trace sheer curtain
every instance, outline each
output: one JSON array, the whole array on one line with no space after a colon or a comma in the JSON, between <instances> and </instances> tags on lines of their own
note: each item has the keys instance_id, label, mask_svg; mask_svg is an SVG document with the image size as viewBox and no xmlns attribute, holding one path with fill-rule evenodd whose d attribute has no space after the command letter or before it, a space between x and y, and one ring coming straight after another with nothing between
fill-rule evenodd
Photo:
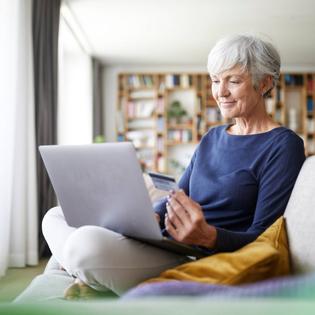
<instances>
[{"instance_id":1,"label":"sheer curtain","mask_svg":"<svg viewBox=\"0 0 315 315\"><path fill-rule=\"evenodd\" d=\"M91 57L82 47L76 36L74 31L69 24L61 14L59 34L59 47L58 90L58 144L83 144L92 143L93 137L93 107L92 84L92 62Z\"/></svg>"},{"instance_id":2,"label":"sheer curtain","mask_svg":"<svg viewBox=\"0 0 315 315\"><path fill-rule=\"evenodd\" d=\"M0 161L0 276L4 275L8 266L22 267L26 265L35 265L38 261L37 220L35 145L34 114L33 75L31 28L31 0L0 0L0 40L1 44L0 57L0 141L1 148Z\"/></svg>"}]
</instances>

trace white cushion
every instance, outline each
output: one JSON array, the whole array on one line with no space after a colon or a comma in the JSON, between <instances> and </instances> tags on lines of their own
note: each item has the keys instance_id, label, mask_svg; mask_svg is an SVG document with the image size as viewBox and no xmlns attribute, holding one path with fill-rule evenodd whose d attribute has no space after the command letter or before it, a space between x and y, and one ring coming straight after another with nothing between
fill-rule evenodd
<instances>
[{"instance_id":1,"label":"white cushion","mask_svg":"<svg viewBox=\"0 0 315 315\"><path fill-rule=\"evenodd\" d=\"M315 156L307 158L307 159L303 165L293 190L285 212L285 216L287 225L287 229L293 269L295 273L303 273L315 271Z\"/></svg>"}]
</instances>

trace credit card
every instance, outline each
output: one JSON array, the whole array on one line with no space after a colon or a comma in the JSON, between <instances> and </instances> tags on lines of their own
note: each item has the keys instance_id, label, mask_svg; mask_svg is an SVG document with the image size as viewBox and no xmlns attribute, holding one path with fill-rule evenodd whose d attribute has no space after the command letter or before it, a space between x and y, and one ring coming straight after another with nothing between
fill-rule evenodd
<instances>
[{"instance_id":1,"label":"credit card","mask_svg":"<svg viewBox=\"0 0 315 315\"><path fill-rule=\"evenodd\" d=\"M161 173L148 172L148 174L151 178L156 189L167 191L174 190L178 190L179 188L174 177L168 175L160 174Z\"/></svg>"}]
</instances>

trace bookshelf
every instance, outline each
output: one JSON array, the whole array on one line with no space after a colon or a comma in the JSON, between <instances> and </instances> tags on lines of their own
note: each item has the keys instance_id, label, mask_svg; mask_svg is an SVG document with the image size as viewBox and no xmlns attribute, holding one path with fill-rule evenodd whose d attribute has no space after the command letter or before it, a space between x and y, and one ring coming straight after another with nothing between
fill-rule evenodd
<instances>
[{"instance_id":1,"label":"bookshelf","mask_svg":"<svg viewBox=\"0 0 315 315\"><path fill-rule=\"evenodd\" d=\"M157 145L156 135L157 131L156 126L157 114L156 107L158 96L157 90L158 86L158 76L147 74L142 75L135 75L121 76L119 79L118 107L116 112L117 140L120 141L132 141L136 149L138 157L143 163L147 169L155 169L156 143Z\"/></svg>"},{"instance_id":2,"label":"bookshelf","mask_svg":"<svg viewBox=\"0 0 315 315\"><path fill-rule=\"evenodd\" d=\"M211 82L207 73L120 73L118 77L118 84L116 120L116 129L117 141L132 141L136 148L139 160L141 160L144 170L148 170L179 175L187 165L197 144L208 129L227 122L223 119L211 93ZM282 73L279 82L266 101L266 109L270 116L279 123L292 129L303 138L307 155L315 155L315 73ZM186 113L179 119L172 117L171 112L176 102L180 102L181 110Z\"/></svg>"},{"instance_id":3,"label":"bookshelf","mask_svg":"<svg viewBox=\"0 0 315 315\"><path fill-rule=\"evenodd\" d=\"M281 125L286 125L285 121L286 121L285 113L284 96L284 77L285 76L281 75L279 81L276 86L272 91L270 96L266 99L266 109L269 114L275 121Z\"/></svg>"},{"instance_id":4,"label":"bookshelf","mask_svg":"<svg viewBox=\"0 0 315 315\"><path fill-rule=\"evenodd\" d=\"M148 73L126 73L118 75L118 93L116 117L116 127L117 141L132 141L137 151L138 157L146 170L152 170L165 173L179 173L185 167L202 135L206 130L204 119L204 111L207 94L205 88L208 78L207 74L163 73L152 74ZM170 108L178 101L185 114L179 118L170 117ZM178 150L183 158L177 160Z\"/></svg>"},{"instance_id":5,"label":"bookshelf","mask_svg":"<svg viewBox=\"0 0 315 315\"><path fill-rule=\"evenodd\" d=\"M294 131L302 137L304 141L306 155L315 155L315 126L314 103L314 80L315 74L311 73L285 73L281 75L280 87L277 87L280 100L282 110L281 115L281 123Z\"/></svg>"},{"instance_id":6,"label":"bookshelf","mask_svg":"<svg viewBox=\"0 0 315 315\"><path fill-rule=\"evenodd\" d=\"M315 105L314 107L315 99L315 74L308 73L304 75L305 87L305 91L304 95L306 104L305 105L305 124L304 129L305 127L304 137L307 143L306 144L307 152L310 156L315 154Z\"/></svg>"}]
</instances>

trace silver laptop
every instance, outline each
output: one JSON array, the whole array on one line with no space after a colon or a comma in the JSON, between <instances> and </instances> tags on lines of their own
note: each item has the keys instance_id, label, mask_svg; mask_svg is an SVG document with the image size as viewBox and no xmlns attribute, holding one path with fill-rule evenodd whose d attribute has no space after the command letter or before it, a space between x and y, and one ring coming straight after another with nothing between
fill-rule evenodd
<instances>
[{"instance_id":1,"label":"silver laptop","mask_svg":"<svg viewBox=\"0 0 315 315\"><path fill-rule=\"evenodd\" d=\"M159 225L155 217L152 204L147 191L134 147L130 142L96 144L86 145L58 145L40 146L39 150L67 222L70 226L77 227L85 225L94 225L103 227L124 235L171 251L175 253L198 257L202 257L206 255L201 249L183 244L167 238L162 235Z\"/></svg>"}]
</instances>

